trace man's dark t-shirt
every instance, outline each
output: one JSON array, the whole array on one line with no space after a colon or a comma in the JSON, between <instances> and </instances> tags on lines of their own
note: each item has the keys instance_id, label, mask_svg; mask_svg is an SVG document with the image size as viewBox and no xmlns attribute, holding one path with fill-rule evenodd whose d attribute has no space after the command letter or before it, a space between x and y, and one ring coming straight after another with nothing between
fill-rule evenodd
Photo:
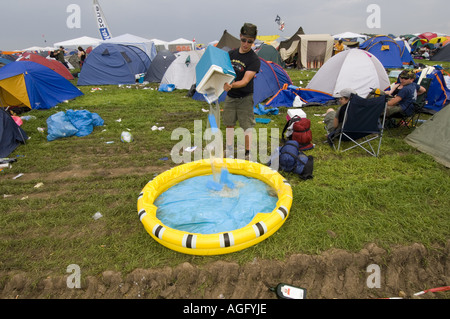
<instances>
[{"instance_id":1,"label":"man's dark t-shirt","mask_svg":"<svg viewBox=\"0 0 450 319\"><path fill-rule=\"evenodd\" d=\"M235 82L242 80L246 71L250 71L259 72L260 68L260 60L256 53L252 49L248 52L243 54L239 53L239 48L229 51L230 60L236 74ZM227 95L233 98L241 98L253 93L254 85L254 78L245 87L236 89L231 89Z\"/></svg>"}]
</instances>

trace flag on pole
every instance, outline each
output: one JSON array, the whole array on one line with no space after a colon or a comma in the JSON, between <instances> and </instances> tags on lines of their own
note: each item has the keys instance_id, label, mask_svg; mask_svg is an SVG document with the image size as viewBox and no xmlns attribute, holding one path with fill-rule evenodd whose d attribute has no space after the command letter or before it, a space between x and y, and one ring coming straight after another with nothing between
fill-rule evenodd
<instances>
[{"instance_id":1,"label":"flag on pole","mask_svg":"<svg viewBox=\"0 0 450 319\"><path fill-rule=\"evenodd\" d=\"M98 0L93 0L93 6L96 19L100 34L103 40L106 40L111 38L112 36L109 30L105 17L101 8L98 2Z\"/></svg>"},{"instance_id":2,"label":"flag on pole","mask_svg":"<svg viewBox=\"0 0 450 319\"><path fill-rule=\"evenodd\" d=\"M282 21L279 15L277 15L275 21L279 26L279 30L282 31L284 30L285 25L284 21Z\"/></svg>"}]
</instances>

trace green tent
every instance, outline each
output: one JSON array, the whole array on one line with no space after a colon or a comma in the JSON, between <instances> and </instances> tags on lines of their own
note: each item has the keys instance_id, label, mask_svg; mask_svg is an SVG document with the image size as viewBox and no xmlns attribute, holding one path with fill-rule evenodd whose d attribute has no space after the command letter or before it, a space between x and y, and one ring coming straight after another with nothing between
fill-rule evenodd
<instances>
[{"instance_id":1,"label":"green tent","mask_svg":"<svg viewBox=\"0 0 450 319\"><path fill-rule=\"evenodd\" d=\"M405 142L421 151L434 157L436 161L450 168L450 107L447 106L436 113L428 120L420 126L415 129L414 131L405 137Z\"/></svg>"},{"instance_id":2,"label":"green tent","mask_svg":"<svg viewBox=\"0 0 450 319\"><path fill-rule=\"evenodd\" d=\"M282 61L281 57L277 49L271 45L266 44L262 43L256 52L259 57L267 61L270 61L275 63L283 67L285 67L285 65L284 61Z\"/></svg>"}]
</instances>

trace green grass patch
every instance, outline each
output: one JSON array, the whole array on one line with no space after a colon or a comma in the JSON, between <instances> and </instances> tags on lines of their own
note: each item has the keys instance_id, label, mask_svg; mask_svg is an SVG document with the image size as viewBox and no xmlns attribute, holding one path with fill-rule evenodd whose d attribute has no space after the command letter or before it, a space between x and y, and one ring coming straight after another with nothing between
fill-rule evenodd
<instances>
[{"instance_id":1,"label":"green grass patch","mask_svg":"<svg viewBox=\"0 0 450 319\"><path fill-rule=\"evenodd\" d=\"M194 132L194 120L201 120L205 129L207 104L186 97L187 91L178 89L171 93L157 92L157 85L148 85L146 89L135 87L101 86L101 90L94 90L90 87L79 87L86 95L48 110L30 111L37 119L24 122L23 127L30 137L26 145L19 146L10 157L18 157L12 168L0 171L0 256L0 269L4 271L27 271L41 277L49 273L64 274L68 265L78 264L85 275L98 274L105 270L114 270L126 273L138 268L173 266L186 261L196 264L202 264L219 259L243 263L258 258L281 259L296 253L316 254L331 248L336 248L357 251L371 242L386 248L395 245L406 245L418 242L428 246L445 243L449 237L450 171L428 156L407 145L402 139L410 132L406 129L396 129L386 133L383 139L380 158L374 158L357 149L341 154L336 153L326 144L322 118L313 114L323 114L327 107L308 107L304 109L312 123L314 149L306 152L314 157L314 179L304 181L292 174L284 174L292 185L294 197L289 218L277 232L266 240L245 250L226 255L208 257L184 255L161 246L147 234L137 216L137 196L147 182L163 171L177 165L170 160L171 149L179 141L170 139L172 131L180 126ZM99 114L106 123L85 137L70 137L48 142L45 133L38 132L39 127L46 128L46 120L51 114L69 109L85 109ZM280 135L285 123L287 108L281 108L278 116L262 116L273 120L268 124L258 124L256 128L278 128ZM287 70L295 85L305 86L316 72L308 70ZM120 136L122 131L130 131L135 139L132 143L121 143ZM91 217L99 211L104 216L96 221ZM154 125L165 128L160 131L151 129ZM21 178L13 179L19 173L25 174ZM45 184L38 188L34 187L39 182Z\"/></svg>"}]
</instances>

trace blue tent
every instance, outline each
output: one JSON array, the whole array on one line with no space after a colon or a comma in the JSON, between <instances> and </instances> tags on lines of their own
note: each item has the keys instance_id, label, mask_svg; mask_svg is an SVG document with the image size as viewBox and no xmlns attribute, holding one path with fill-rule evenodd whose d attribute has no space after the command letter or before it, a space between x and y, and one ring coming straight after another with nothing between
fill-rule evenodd
<instances>
[{"instance_id":1,"label":"blue tent","mask_svg":"<svg viewBox=\"0 0 450 319\"><path fill-rule=\"evenodd\" d=\"M15 61L12 61L8 59L0 57L0 67L1 67L7 64L14 62Z\"/></svg>"},{"instance_id":2,"label":"blue tent","mask_svg":"<svg viewBox=\"0 0 450 319\"><path fill-rule=\"evenodd\" d=\"M146 73L146 72L152 62L146 53L137 47L129 45L105 43L96 47L87 57L79 74L78 85L99 85L122 84L134 84L136 81L136 74Z\"/></svg>"},{"instance_id":3,"label":"blue tent","mask_svg":"<svg viewBox=\"0 0 450 319\"><path fill-rule=\"evenodd\" d=\"M267 99L271 97L279 91L285 84L289 85L293 84L289 76L283 68L277 64L260 58L261 64L259 72L256 75L254 81L254 92L253 97L255 106ZM200 100L204 101L205 99L202 94L197 92L193 95L193 99ZM225 101L226 93L228 92L223 92L219 98L219 102Z\"/></svg>"},{"instance_id":4,"label":"blue tent","mask_svg":"<svg viewBox=\"0 0 450 319\"><path fill-rule=\"evenodd\" d=\"M431 110L438 111L442 109L446 105L450 102L450 90L447 86L443 75L443 71L436 66L435 70L426 76L428 78L432 78L431 83L427 93L427 103L424 107Z\"/></svg>"},{"instance_id":5,"label":"blue tent","mask_svg":"<svg viewBox=\"0 0 450 319\"><path fill-rule=\"evenodd\" d=\"M403 64L412 64L414 65L415 63L406 45L404 40L398 40L400 41L396 41L400 48L401 56L401 60Z\"/></svg>"},{"instance_id":6,"label":"blue tent","mask_svg":"<svg viewBox=\"0 0 450 319\"><path fill-rule=\"evenodd\" d=\"M393 39L387 36L380 36L382 35L370 38L360 45L360 49L366 50L376 56L385 68L402 68L403 64L401 54L402 51L398 43Z\"/></svg>"},{"instance_id":7,"label":"blue tent","mask_svg":"<svg viewBox=\"0 0 450 319\"><path fill-rule=\"evenodd\" d=\"M260 71L257 74L255 78L254 95L254 101L256 105L271 97L279 91L285 84L290 85L293 83L289 76L283 68L279 65L273 62L267 61L261 58L260 57L261 63Z\"/></svg>"},{"instance_id":8,"label":"blue tent","mask_svg":"<svg viewBox=\"0 0 450 319\"><path fill-rule=\"evenodd\" d=\"M287 107L291 107L297 95L303 103L312 103L325 104L330 101L335 100L333 96L327 93L316 90L311 89L299 88L291 85L289 86L285 86L276 93L265 105L267 107L280 107L282 106Z\"/></svg>"},{"instance_id":9,"label":"blue tent","mask_svg":"<svg viewBox=\"0 0 450 319\"><path fill-rule=\"evenodd\" d=\"M16 61L6 65L0 69L0 106L27 106L33 109L48 109L63 101L72 99L84 94L69 81L51 69L38 63L27 61Z\"/></svg>"}]
</instances>

